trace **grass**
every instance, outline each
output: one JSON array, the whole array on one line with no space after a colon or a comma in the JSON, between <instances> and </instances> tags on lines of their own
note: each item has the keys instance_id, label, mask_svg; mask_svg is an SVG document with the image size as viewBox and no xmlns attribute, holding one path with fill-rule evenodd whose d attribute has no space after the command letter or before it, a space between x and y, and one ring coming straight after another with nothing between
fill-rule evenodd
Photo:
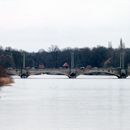
<instances>
[{"instance_id":1,"label":"grass","mask_svg":"<svg viewBox=\"0 0 130 130\"><path fill-rule=\"evenodd\" d=\"M9 76L8 75L3 67L0 66L0 88L1 86L10 85L8 84L13 83L13 79Z\"/></svg>"},{"instance_id":2,"label":"grass","mask_svg":"<svg viewBox=\"0 0 130 130\"><path fill-rule=\"evenodd\" d=\"M0 87L3 86L9 85L9 84L13 83L13 79L11 77L7 76L8 77L0 77Z\"/></svg>"}]
</instances>

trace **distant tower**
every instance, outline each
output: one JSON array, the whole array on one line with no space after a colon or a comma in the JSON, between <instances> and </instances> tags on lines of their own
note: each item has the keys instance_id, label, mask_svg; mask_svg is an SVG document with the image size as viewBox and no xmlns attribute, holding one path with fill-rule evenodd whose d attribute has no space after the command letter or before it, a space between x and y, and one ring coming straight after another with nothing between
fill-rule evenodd
<instances>
[{"instance_id":1,"label":"distant tower","mask_svg":"<svg viewBox=\"0 0 130 130\"><path fill-rule=\"evenodd\" d=\"M109 49L112 48L112 42L110 40L108 43L108 47Z\"/></svg>"},{"instance_id":2,"label":"distant tower","mask_svg":"<svg viewBox=\"0 0 130 130\"><path fill-rule=\"evenodd\" d=\"M123 64L125 64L124 60L125 58L125 53L124 49L125 47L122 41L122 39L120 39L120 68L123 69L124 69L125 65Z\"/></svg>"}]
</instances>

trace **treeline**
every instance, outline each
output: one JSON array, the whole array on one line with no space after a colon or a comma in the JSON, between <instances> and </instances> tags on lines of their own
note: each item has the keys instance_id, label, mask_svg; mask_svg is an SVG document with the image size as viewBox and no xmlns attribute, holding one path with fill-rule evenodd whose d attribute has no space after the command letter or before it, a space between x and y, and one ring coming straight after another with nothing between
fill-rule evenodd
<instances>
[{"instance_id":1,"label":"treeline","mask_svg":"<svg viewBox=\"0 0 130 130\"><path fill-rule=\"evenodd\" d=\"M75 67L84 67L88 66L97 67L119 67L120 61L120 49L118 48L115 49L111 47L107 48L102 46L98 46L93 48L92 49L87 47L83 48L66 48L62 50L61 50L56 46L53 45L46 51L42 49L37 52L28 52L21 50L12 49L11 47L8 47L4 49L1 46L0 51L0 65L6 68L21 68L22 66L23 58L23 54L25 54L26 58L26 67L39 67L39 65L43 65L47 68L57 68L62 67L65 62L67 62L70 66L71 62L71 52L74 52L74 55ZM125 51L125 65L127 68L127 66L130 62L130 48L126 48Z\"/></svg>"}]
</instances>

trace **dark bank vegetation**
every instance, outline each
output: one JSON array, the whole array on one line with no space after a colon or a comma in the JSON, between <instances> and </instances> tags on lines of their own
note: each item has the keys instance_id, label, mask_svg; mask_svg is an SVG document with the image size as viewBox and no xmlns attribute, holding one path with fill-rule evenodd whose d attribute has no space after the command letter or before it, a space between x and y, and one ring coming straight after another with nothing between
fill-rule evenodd
<instances>
[{"instance_id":1,"label":"dark bank vegetation","mask_svg":"<svg viewBox=\"0 0 130 130\"><path fill-rule=\"evenodd\" d=\"M6 68L21 68L22 64L23 54L24 52L26 56L26 67L33 67L37 68L41 65L43 65L47 68L57 68L62 67L65 62L69 64L70 66L71 61L71 57L70 55L73 50L74 54L75 62L75 67L85 67L89 66L94 67L119 67L119 59L120 57L119 48L113 48L111 47L107 48L102 46L98 46L93 48L83 47L85 48L66 48L62 50L61 50L56 46L51 46L48 50L48 51L43 50L45 49L41 49L37 52L28 52L20 50L13 49L10 47L8 47L4 49L1 46L0 51L0 65ZM125 51L125 65L127 66L130 62L130 48L126 48Z\"/></svg>"}]
</instances>

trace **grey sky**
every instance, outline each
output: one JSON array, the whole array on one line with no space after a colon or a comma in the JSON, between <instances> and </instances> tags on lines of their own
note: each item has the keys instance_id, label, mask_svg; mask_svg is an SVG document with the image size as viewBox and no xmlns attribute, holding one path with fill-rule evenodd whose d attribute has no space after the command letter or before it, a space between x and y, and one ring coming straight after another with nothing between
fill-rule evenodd
<instances>
[{"instance_id":1,"label":"grey sky","mask_svg":"<svg viewBox=\"0 0 130 130\"><path fill-rule=\"evenodd\" d=\"M42 48L46 50L53 44L57 45L61 48L68 47L87 47L85 46L91 47L99 45L108 46L108 41L112 41L113 47L118 47L120 38L122 37L127 47L130 47L130 0L0 0L0 45L4 46L10 46L13 48L22 49L30 51L36 51Z\"/></svg>"}]
</instances>

